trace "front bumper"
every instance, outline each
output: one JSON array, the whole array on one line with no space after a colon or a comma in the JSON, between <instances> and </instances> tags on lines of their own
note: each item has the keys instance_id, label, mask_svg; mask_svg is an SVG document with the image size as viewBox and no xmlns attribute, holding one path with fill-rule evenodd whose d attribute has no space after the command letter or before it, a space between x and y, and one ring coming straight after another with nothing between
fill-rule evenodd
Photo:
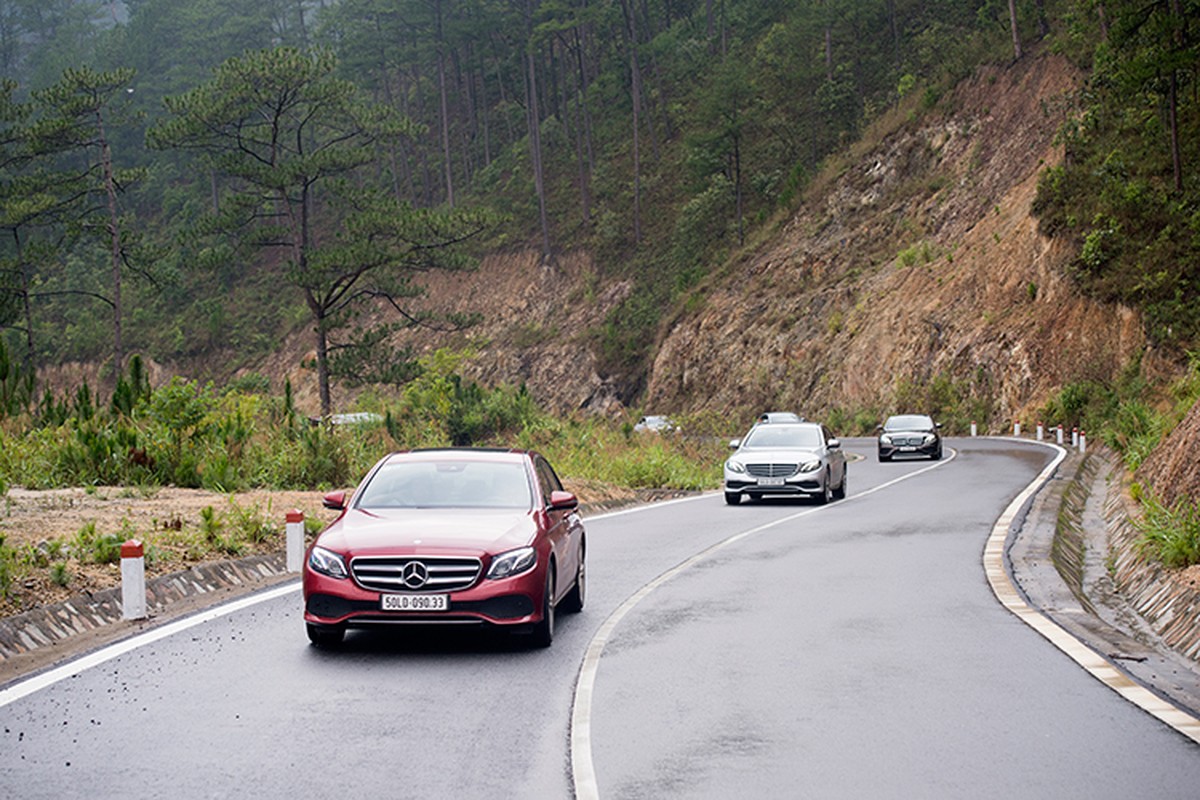
<instances>
[{"instance_id":1,"label":"front bumper","mask_svg":"<svg viewBox=\"0 0 1200 800\"><path fill-rule=\"evenodd\" d=\"M936 440L931 442L919 444L902 444L879 442L878 447L878 453L880 457L889 458L896 456L921 456L932 457L940 451L940 442Z\"/></svg>"},{"instance_id":2,"label":"front bumper","mask_svg":"<svg viewBox=\"0 0 1200 800\"><path fill-rule=\"evenodd\" d=\"M482 578L470 588L449 593L449 608L444 611L386 611L382 609L381 592L363 589L350 578L337 579L314 572L306 566L303 579L303 590L305 605L304 618L307 623L331 627L361 628L391 625L488 625L500 627L527 626L541 621L545 580L544 567L540 566L515 577L496 580Z\"/></svg>"},{"instance_id":3,"label":"front bumper","mask_svg":"<svg viewBox=\"0 0 1200 800\"><path fill-rule=\"evenodd\" d=\"M816 496L824 493L824 485L818 473L807 475L800 475L785 479L782 484L764 483L752 477L746 476L734 477L727 475L724 484L724 492L732 494L736 493L757 496Z\"/></svg>"}]
</instances>

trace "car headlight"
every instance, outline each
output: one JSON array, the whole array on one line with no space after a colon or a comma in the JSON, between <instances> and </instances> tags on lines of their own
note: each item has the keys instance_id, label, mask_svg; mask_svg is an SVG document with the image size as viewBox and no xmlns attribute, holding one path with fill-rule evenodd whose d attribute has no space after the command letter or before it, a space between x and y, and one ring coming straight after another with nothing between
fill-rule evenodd
<instances>
[{"instance_id":1,"label":"car headlight","mask_svg":"<svg viewBox=\"0 0 1200 800\"><path fill-rule=\"evenodd\" d=\"M729 471L740 474L745 473L745 467L741 462L730 459L726 462L725 466Z\"/></svg>"},{"instance_id":2,"label":"car headlight","mask_svg":"<svg viewBox=\"0 0 1200 800\"><path fill-rule=\"evenodd\" d=\"M932 434L925 434L923 437L923 444L932 444L935 440L935 436Z\"/></svg>"},{"instance_id":3,"label":"car headlight","mask_svg":"<svg viewBox=\"0 0 1200 800\"><path fill-rule=\"evenodd\" d=\"M801 463L798 471L807 473L816 471L820 469L821 465L820 459L815 459Z\"/></svg>"},{"instance_id":4,"label":"car headlight","mask_svg":"<svg viewBox=\"0 0 1200 800\"><path fill-rule=\"evenodd\" d=\"M307 563L313 571L337 579L344 579L349 576L342 556L324 548L313 546Z\"/></svg>"},{"instance_id":5,"label":"car headlight","mask_svg":"<svg viewBox=\"0 0 1200 800\"><path fill-rule=\"evenodd\" d=\"M500 579L510 577L521 573L533 568L537 561L537 554L535 549L531 547L526 547L506 552L499 555L494 558L487 572L487 579Z\"/></svg>"},{"instance_id":6,"label":"car headlight","mask_svg":"<svg viewBox=\"0 0 1200 800\"><path fill-rule=\"evenodd\" d=\"M887 445L891 445L892 441L890 435L880 435L880 443Z\"/></svg>"}]
</instances>

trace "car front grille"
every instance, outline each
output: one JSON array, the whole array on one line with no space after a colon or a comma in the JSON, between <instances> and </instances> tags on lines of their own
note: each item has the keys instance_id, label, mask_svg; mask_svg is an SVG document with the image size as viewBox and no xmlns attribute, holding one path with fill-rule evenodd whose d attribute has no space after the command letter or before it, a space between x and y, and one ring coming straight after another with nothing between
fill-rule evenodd
<instances>
[{"instance_id":1,"label":"car front grille","mask_svg":"<svg viewBox=\"0 0 1200 800\"><path fill-rule=\"evenodd\" d=\"M788 477L796 473L798 465L794 463L760 463L756 464L747 464L746 469L747 473L752 476L761 478Z\"/></svg>"},{"instance_id":2,"label":"car front grille","mask_svg":"<svg viewBox=\"0 0 1200 800\"><path fill-rule=\"evenodd\" d=\"M894 436L890 438L894 446L919 446L924 444L924 436L912 436L908 437L898 436L900 437Z\"/></svg>"},{"instance_id":3,"label":"car front grille","mask_svg":"<svg viewBox=\"0 0 1200 800\"><path fill-rule=\"evenodd\" d=\"M476 583L483 565L479 559L468 557L382 557L359 557L351 560L351 569L355 582L365 589L384 592L447 592L465 589Z\"/></svg>"}]
</instances>

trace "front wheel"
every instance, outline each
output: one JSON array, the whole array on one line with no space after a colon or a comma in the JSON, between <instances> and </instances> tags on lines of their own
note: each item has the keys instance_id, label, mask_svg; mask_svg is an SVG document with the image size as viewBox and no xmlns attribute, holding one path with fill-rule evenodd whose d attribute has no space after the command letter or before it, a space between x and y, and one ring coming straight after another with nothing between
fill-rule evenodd
<instances>
[{"instance_id":1,"label":"front wheel","mask_svg":"<svg viewBox=\"0 0 1200 800\"><path fill-rule=\"evenodd\" d=\"M725 492L724 494L725 502L730 505L738 505L741 500L741 494L737 492Z\"/></svg>"},{"instance_id":2,"label":"front wheel","mask_svg":"<svg viewBox=\"0 0 1200 800\"><path fill-rule=\"evenodd\" d=\"M573 587L563 599L561 604L564 611L568 613L580 613L584 607L586 591L586 572L584 559L581 553L579 565Z\"/></svg>"},{"instance_id":3,"label":"front wheel","mask_svg":"<svg viewBox=\"0 0 1200 800\"><path fill-rule=\"evenodd\" d=\"M847 495L848 470L844 469L842 479L838 487L833 490L833 497L838 500L844 499Z\"/></svg>"},{"instance_id":4,"label":"front wheel","mask_svg":"<svg viewBox=\"0 0 1200 800\"><path fill-rule=\"evenodd\" d=\"M833 491L830 484L831 476L827 471L823 481L821 491L815 498L817 505L826 505L833 499Z\"/></svg>"},{"instance_id":5,"label":"front wheel","mask_svg":"<svg viewBox=\"0 0 1200 800\"><path fill-rule=\"evenodd\" d=\"M555 605L553 600L555 587L554 574L554 566L552 562L547 569L547 576L543 602L542 619L534 625L532 632L532 643L535 647L546 648L552 644L555 631Z\"/></svg>"}]
</instances>

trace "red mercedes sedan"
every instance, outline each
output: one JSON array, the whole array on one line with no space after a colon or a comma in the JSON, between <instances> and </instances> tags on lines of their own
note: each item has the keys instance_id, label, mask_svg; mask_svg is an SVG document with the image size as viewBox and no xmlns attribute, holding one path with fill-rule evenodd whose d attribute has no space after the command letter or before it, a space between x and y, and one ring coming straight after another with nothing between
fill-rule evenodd
<instances>
[{"instance_id":1,"label":"red mercedes sedan","mask_svg":"<svg viewBox=\"0 0 1200 800\"><path fill-rule=\"evenodd\" d=\"M325 495L324 505L343 513L319 535L307 552L302 576L308 639L316 646L337 646L348 628L422 624L459 624L489 626L530 634L532 643L546 648L553 641L556 611L579 612L584 606L586 538L575 495L567 491L546 458L532 451L455 448L392 453L373 466L349 499L343 490Z\"/></svg>"}]
</instances>

